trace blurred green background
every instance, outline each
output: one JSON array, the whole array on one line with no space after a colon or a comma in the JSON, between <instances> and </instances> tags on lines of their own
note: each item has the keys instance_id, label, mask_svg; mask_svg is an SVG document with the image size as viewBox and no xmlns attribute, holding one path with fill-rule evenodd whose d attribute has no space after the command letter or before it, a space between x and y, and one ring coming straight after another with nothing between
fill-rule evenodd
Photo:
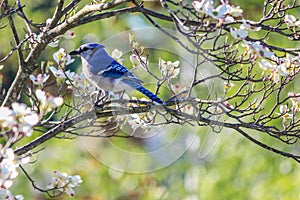
<instances>
[{"instance_id":1,"label":"blurred green background","mask_svg":"<svg viewBox=\"0 0 300 200\"><path fill-rule=\"evenodd\" d=\"M102 154L106 154L110 157L121 160L120 154L110 149L110 144L132 152L147 152L147 146L142 142L131 139L114 138L109 140L98 138L95 145L96 149L91 153L85 146L86 142L81 139L67 140L53 139L46 143L46 149L40 152L35 164L24 166L31 176L41 188L45 188L54 170L65 172L69 174L80 174L84 182L76 190L76 194L73 198L63 195L57 199L130 199L182 199L186 200L209 199L300 199L300 192L297 186L300 184L300 176L299 165L294 161L267 151L255 145L237 133L224 130L220 133L213 133L204 128L199 128L189 149L181 156L172 163L146 173L130 173L110 168L97 157ZM141 14L125 14L117 17L94 22L74 29L76 36L73 40L60 40L59 46L70 50L78 47L82 42L89 41L102 42L122 32L138 28L152 27ZM28 17L37 23L42 23L53 14L56 1L33 0L21 2L27 6L23 9ZM14 194L23 194L26 199L51 199L46 195L34 190L24 175L21 172L11 189ZM258 20L262 14L263 1L259 0L237 1L231 1L236 5L240 5L243 10L245 19ZM17 68L16 57L14 55L4 63L5 67L3 71L4 87L8 87L13 79ZM9 28L0 29L1 58L10 51L9 44L12 38ZM150 51L153 58L161 57L165 60L175 61L179 58L174 53ZM47 47L39 61L52 60L52 54L59 49ZM133 159L130 164L146 169L150 162L140 162ZM115 48L121 49L124 42L120 39L108 48L110 52ZM20 35L25 34L23 30L24 26L21 21L16 18ZM78 70L80 63L78 59L75 63L68 67L72 70ZM159 9L159 3L150 2L147 6L151 5L155 9ZM166 133L166 138L172 138L176 131ZM167 28L173 28L172 24L161 23ZM280 44L283 40L277 37L274 43ZM189 134L190 129L183 126L182 130ZM125 63L129 64L128 53L125 57ZM83 1L78 7L82 7L87 1ZM7 23L4 18L0 24ZM155 42L155 37L151 40Z\"/></svg>"}]
</instances>

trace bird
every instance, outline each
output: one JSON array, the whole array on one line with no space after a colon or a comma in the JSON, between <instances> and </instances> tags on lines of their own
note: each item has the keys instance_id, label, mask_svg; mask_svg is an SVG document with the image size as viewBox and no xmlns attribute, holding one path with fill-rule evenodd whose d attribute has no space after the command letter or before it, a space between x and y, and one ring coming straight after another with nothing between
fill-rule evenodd
<instances>
[{"instance_id":1,"label":"bird","mask_svg":"<svg viewBox=\"0 0 300 200\"><path fill-rule=\"evenodd\" d=\"M73 56L80 56L82 63L82 71L87 80L99 89L103 89L104 91L121 92L133 90L135 89L146 96L153 101L159 104L164 104L164 102L157 96L143 86L143 81L138 78L137 76L132 73L125 67L119 63L114 59L106 52L105 48L102 44L94 43L87 43L82 45L78 48L68 53Z\"/></svg>"}]
</instances>

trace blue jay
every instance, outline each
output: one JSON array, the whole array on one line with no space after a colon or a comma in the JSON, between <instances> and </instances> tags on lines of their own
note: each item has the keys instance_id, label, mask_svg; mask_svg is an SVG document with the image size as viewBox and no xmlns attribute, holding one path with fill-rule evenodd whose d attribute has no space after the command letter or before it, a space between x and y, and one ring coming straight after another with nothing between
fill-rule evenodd
<instances>
[{"instance_id":1,"label":"blue jay","mask_svg":"<svg viewBox=\"0 0 300 200\"><path fill-rule=\"evenodd\" d=\"M142 81L129 71L123 66L116 61L105 51L105 47L103 45L95 43L87 43L82 45L77 49L69 53L69 55L80 55L82 62L82 69L83 73L87 79L99 89L101 88L106 91L120 92L135 89L142 93L153 101L159 104L165 103L158 97L154 94L148 90L142 85L143 81Z\"/></svg>"}]
</instances>

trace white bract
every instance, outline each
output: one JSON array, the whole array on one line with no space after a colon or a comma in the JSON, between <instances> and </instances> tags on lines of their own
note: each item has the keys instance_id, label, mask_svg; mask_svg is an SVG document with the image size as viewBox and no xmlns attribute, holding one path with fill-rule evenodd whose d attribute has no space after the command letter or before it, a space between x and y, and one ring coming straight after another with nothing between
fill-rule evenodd
<instances>
[{"instance_id":1,"label":"white bract","mask_svg":"<svg viewBox=\"0 0 300 200\"><path fill-rule=\"evenodd\" d=\"M111 57L115 59L118 63L122 64L124 60L125 59L120 58L123 56L123 52L117 49L114 49L111 54Z\"/></svg>"},{"instance_id":2,"label":"white bract","mask_svg":"<svg viewBox=\"0 0 300 200\"><path fill-rule=\"evenodd\" d=\"M135 129L142 127L140 128L145 128L147 126L145 122L139 117L140 116L136 114L132 114L129 116L128 123L130 125L133 130L137 130Z\"/></svg>"},{"instance_id":3,"label":"white bract","mask_svg":"<svg viewBox=\"0 0 300 200\"><path fill-rule=\"evenodd\" d=\"M168 79L175 78L177 77L180 71L179 64L181 63L178 61L173 62L169 61L164 61L164 60L160 58L159 61L159 66L162 76L168 78Z\"/></svg>"},{"instance_id":4,"label":"white bract","mask_svg":"<svg viewBox=\"0 0 300 200\"><path fill-rule=\"evenodd\" d=\"M278 58L274 56L272 57L275 63L276 60L276 64L274 64L264 59L261 60L258 64L264 71L268 71L267 70L271 71L271 76L276 84L277 82L278 84L280 77L281 76L288 76L289 74L288 70L287 72L287 67L289 67L289 63L288 61L287 63L285 58Z\"/></svg>"},{"instance_id":5,"label":"white bract","mask_svg":"<svg viewBox=\"0 0 300 200\"><path fill-rule=\"evenodd\" d=\"M12 104L12 109L7 108L5 107L1 107L0 110L0 125L4 131L12 131L16 133L20 133L29 136L32 134L32 127L38 123L39 122L39 118L37 114L33 111L25 104L15 102L13 103Z\"/></svg>"},{"instance_id":6,"label":"white bract","mask_svg":"<svg viewBox=\"0 0 300 200\"><path fill-rule=\"evenodd\" d=\"M138 57L138 55L134 54L133 53L130 57L130 60L134 67L136 67L140 65L140 61Z\"/></svg>"},{"instance_id":7,"label":"white bract","mask_svg":"<svg viewBox=\"0 0 300 200\"><path fill-rule=\"evenodd\" d=\"M210 17L212 17L216 19L224 19L227 14L228 14L229 8L227 5L219 5L215 10L214 14Z\"/></svg>"},{"instance_id":8,"label":"white bract","mask_svg":"<svg viewBox=\"0 0 300 200\"><path fill-rule=\"evenodd\" d=\"M228 14L234 17L238 17L242 16L243 10L239 7L241 6L227 5L228 9Z\"/></svg>"},{"instance_id":9,"label":"white bract","mask_svg":"<svg viewBox=\"0 0 300 200\"><path fill-rule=\"evenodd\" d=\"M39 74L35 77L34 75L30 75L29 77L35 85L43 85L43 83L45 83L48 79L50 76L51 75L43 74Z\"/></svg>"},{"instance_id":10,"label":"white bract","mask_svg":"<svg viewBox=\"0 0 300 200\"><path fill-rule=\"evenodd\" d=\"M194 1L193 0L192 5L197 12L205 14L215 19L227 22L231 22L235 19L233 18L236 17L242 16L243 10L238 6L236 6L229 4L223 2L221 5L217 6L217 8L214 8L213 4L213 0L202 0L198 1Z\"/></svg>"},{"instance_id":11,"label":"white bract","mask_svg":"<svg viewBox=\"0 0 300 200\"><path fill-rule=\"evenodd\" d=\"M264 59L263 59L259 62L258 63L259 67L264 70L269 70L267 69L271 70L275 69L275 66L270 62Z\"/></svg>"},{"instance_id":12,"label":"white bract","mask_svg":"<svg viewBox=\"0 0 300 200\"><path fill-rule=\"evenodd\" d=\"M2 148L0 151L0 156L1 160L0 165L0 188L5 189L3 188L7 189L10 188L13 184L13 178L14 180L17 176L18 174L17 168L19 167L19 164L25 164L29 162L30 158L31 157L27 157L20 159L15 157L13 149L9 148ZM2 191L0 192L0 196L6 194L7 196L9 192L9 191ZM8 192L8 193L4 193L7 192Z\"/></svg>"},{"instance_id":13,"label":"white bract","mask_svg":"<svg viewBox=\"0 0 300 200\"><path fill-rule=\"evenodd\" d=\"M293 114L288 113L289 111L289 109L287 105L280 105L280 109L279 107L280 113L276 113L279 115L283 115L281 116L283 120L283 124L285 123L286 119L290 119L293 118Z\"/></svg>"},{"instance_id":14,"label":"white bract","mask_svg":"<svg viewBox=\"0 0 300 200\"><path fill-rule=\"evenodd\" d=\"M1 188L0 191L0 199L3 200L1 199L6 200L24 200L24 197L22 195L18 195L14 196L11 192L10 190L3 188Z\"/></svg>"},{"instance_id":15,"label":"white bract","mask_svg":"<svg viewBox=\"0 0 300 200\"><path fill-rule=\"evenodd\" d=\"M78 186L83 182L80 176L78 175L70 176L67 174L62 172L54 171L54 176L53 176L51 181L48 185L47 188L52 189L56 189L62 192L64 192L70 196L74 196L75 194L74 188Z\"/></svg>"},{"instance_id":16,"label":"white bract","mask_svg":"<svg viewBox=\"0 0 300 200\"><path fill-rule=\"evenodd\" d=\"M68 55L65 49L61 48L60 47L59 51L58 51L53 54L53 58L59 66L60 65L68 65L74 62L75 60L74 58L73 60L69 54Z\"/></svg>"},{"instance_id":17,"label":"white bract","mask_svg":"<svg viewBox=\"0 0 300 200\"><path fill-rule=\"evenodd\" d=\"M52 66L49 68L53 74L56 78L61 79L66 78L64 71L60 69L59 70L56 68Z\"/></svg>"},{"instance_id":18,"label":"white bract","mask_svg":"<svg viewBox=\"0 0 300 200\"><path fill-rule=\"evenodd\" d=\"M142 60L142 63L147 65L148 64L147 59L146 57L142 56L139 57L138 55L134 54L133 53L130 57L130 60L133 65L133 67L137 67L142 66L143 68L143 65L141 63Z\"/></svg>"},{"instance_id":19,"label":"white bract","mask_svg":"<svg viewBox=\"0 0 300 200\"><path fill-rule=\"evenodd\" d=\"M67 75L67 76L71 81L74 86L80 88L85 88L85 87L84 83L86 79L84 75L83 74L82 72L79 76L77 73L73 72L67 73L66 71ZM68 80L67 79L66 83L71 85L70 81Z\"/></svg>"},{"instance_id":20,"label":"white bract","mask_svg":"<svg viewBox=\"0 0 300 200\"><path fill-rule=\"evenodd\" d=\"M56 37L48 44L49 46L55 48L53 47L58 47L59 41L59 39L63 37L63 38L68 39L72 39L76 36L74 32L75 31L68 30L62 35L60 35ZM52 20L53 19L49 18L46 21L46 26L41 28L43 30L41 31L45 31L50 24L51 24Z\"/></svg>"},{"instance_id":21,"label":"white bract","mask_svg":"<svg viewBox=\"0 0 300 200\"><path fill-rule=\"evenodd\" d=\"M248 21L243 18L242 21L242 26L241 24L240 29L242 29L250 31L257 31L261 30L261 27L257 27L253 26L248 22L250 21Z\"/></svg>"},{"instance_id":22,"label":"white bract","mask_svg":"<svg viewBox=\"0 0 300 200\"><path fill-rule=\"evenodd\" d=\"M300 112L300 96L299 92L298 94L293 92L289 92L288 95L289 96L291 101L292 101L292 110L295 115L299 110Z\"/></svg>"},{"instance_id":23,"label":"white bract","mask_svg":"<svg viewBox=\"0 0 300 200\"><path fill-rule=\"evenodd\" d=\"M236 39L243 40L241 39L245 39L248 35L248 31L243 29L231 28L230 27L230 32L232 36Z\"/></svg>"},{"instance_id":24,"label":"white bract","mask_svg":"<svg viewBox=\"0 0 300 200\"><path fill-rule=\"evenodd\" d=\"M53 48L58 47L59 43L59 42L58 38L57 40L53 40L52 42L48 43L48 47L49 46Z\"/></svg>"},{"instance_id":25,"label":"white bract","mask_svg":"<svg viewBox=\"0 0 300 200\"><path fill-rule=\"evenodd\" d=\"M273 51L272 53L266 46L262 45L261 44L259 41L254 42L246 41L244 39L244 44L243 44L247 49L250 53L253 53L261 57L270 58L274 56L275 55Z\"/></svg>"},{"instance_id":26,"label":"white bract","mask_svg":"<svg viewBox=\"0 0 300 200\"><path fill-rule=\"evenodd\" d=\"M77 36L75 35L74 31L68 30L64 33L63 37L66 39L72 39Z\"/></svg>"},{"instance_id":27,"label":"white bract","mask_svg":"<svg viewBox=\"0 0 300 200\"><path fill-rule=\"evenodd\" d=\"M283 114L287 113L289 110L288 106L286 105L280 105L280 113Z\"/></svg>"},{"instance_id":28,"label":"white bract","mask_svg":"<svg viewBox=\"0 0 300 200\"><path fill-rule=\"evenodd\" d=\"M239 29L235 28L230 28L230 32L233 37L237 39L240 39L241 40L246 38L249 34L248 30L249 31L257 31L261 30L261 27L256 27L251 25L248 21L243 18L242 20L242 24L241 24Z\"/></svg>"},{"instance_id":29,"label":"white bract","mask_svg":"<svg viewBox=\"0 0 300 200\"><path fill-rule=\"evenodd\" d=\"M13 150L10 148L6 149L1 149L1 153L0 153L2 160L0 163L0 188L5 188L7 189L11 187L13 183L13 179L15 179L16 178L18 174L17 170L18 166L18 163L15 162L15 159Z\"/></svg>"},{"instance_id":30,"label":"white bract","mask_svg":"<svg viewBox=\"0 0 300 200\"><path fill-rule=\"evenodd\" d=\"M194 109L192 105L188 104L186 105L180 109L181 111L187 114L192 115L194 113Z\"/></svg>"},{"instance_id":31,"label":"white bract","mask_svg":"<svg viewBox=\"0 0 300 200\"><path fill-rule=\"evenodd\" d=\"M49 112L54 108L61 106L63 103L63 98L61 97L55 97L49 94L45 94L47 93L43 91L38 89L35 93L36 93L36 96L40 103L39 107L40 113L42 116L45 112Z\"/></svg>"},{"instance_id":32,"label":"white bract","mask_svg":"<svg viewBox=\"0 0 300 200\"><path fill-rule=\"evenodd\" d=\"M171 84L170 86L172 91L176 94L177 94L184 91L184 90L188 90L187 89L184 85L176 84Z\"/></svg>"},{"instance_id":33,"label":"white bract","mask_svg":"<svg viewBox=\"0 0 300 200\"><path fill-rule=\"evenodd\" d=\"M12 110L7 107L0 107L0 125L3 126L2 122L3 123L7 123L5 122L12 114Z\"/></svg>"},{"instance_id":34,"label":"white bract","mask_svg":"<svg viewBox=\"0 0 300 200\"><path fill-rule=\"evenodd\" d=\"M284 21L287 25L289 27L300 27L300 20L297 20L296 17L295 17L292 15L285 15Z\"/></svg>"},{"instance_id":35,"label":"white bract","mask_svg":"<svg viewBox=\"0 0 300 200\"><path fill-rule=\"evenodd\" d=\"M192 4L194 8L197 12L200 12L208 14L208 13L210 14L211 12L211 15L214 9L213 4L213 0L202 0L200 1L193 1Z\"/></svg>"},{"instance_id":36,"label":"white bract","mask_svg":"<svg viewBox=\"0 0 300 200\"><path fill-rule=\"evenodd\" d=\"M69 85L74 85L75 87L84 88L84 82L86 79L84 75L82 74L79 75L74 72L69 71L69 70L64 72L62 69L58 69L52 66L49 68L55 77L60 80L65 79L67 79L66 82Z\"/></svg>"}]
</instances>

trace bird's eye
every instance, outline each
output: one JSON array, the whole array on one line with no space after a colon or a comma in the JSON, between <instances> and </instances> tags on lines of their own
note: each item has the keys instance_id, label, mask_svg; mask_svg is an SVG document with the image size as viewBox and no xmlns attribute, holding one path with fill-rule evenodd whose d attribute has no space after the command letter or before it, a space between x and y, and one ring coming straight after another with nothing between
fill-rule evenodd
<instances>
[{"instance_id":1,"label":"bird's eye","mask_svg":"<svg viewBox=\"0 0 300 200\"><path fill-rule=\"evenodd\" d=\"M82 52L88 51L90 48L86 46L84 47L83 47L79 50Z\"/></svg>"}]
</instances>

